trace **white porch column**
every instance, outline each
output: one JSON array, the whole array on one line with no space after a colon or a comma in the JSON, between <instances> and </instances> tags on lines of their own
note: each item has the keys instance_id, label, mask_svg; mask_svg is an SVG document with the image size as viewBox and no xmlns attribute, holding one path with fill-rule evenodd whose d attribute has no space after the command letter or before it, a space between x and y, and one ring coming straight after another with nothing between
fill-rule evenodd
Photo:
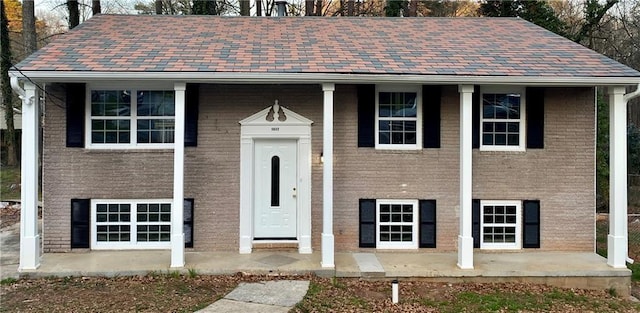
<instances>
[{"instance_id":1,"label":"white porch column","mask_svg":"<svg viewBox=\"0 0 640 313\"><path fill-rule=\"evenodd\" d=\"M183 222L184 200L184 140L185 118L185 97L186 83L174 83L175 99L175 121L174 144L174 170L173 193L173 201L171 217L171 267L184 267L185 262L184 253L184 235Z\"/></svg>"},{"instance_id":2,"label":"white porch column","mask_svg":"<svg viewBox=\"0 0 640 313\"><path fill-rule=\"evenodd\" d=\"M610 176L609 233L607 242L608 252L608 265L615 268L626 268L626 262L628 245L627 230L627 119L626 102L624 98L625 87L609 87L609 108L610 120L609 124L610 130Z\"/></svg>"},{"instance_id":3,"label":"white porch column","mask_svg":"<svg viewBox=\"0 0 640 313\"><path fill-rule=\"evenodd\" d=\"M323 221L322 242L321 246L322 250L322 255L321 266L327 268L331 268L335 267L334 262L334 246L333 223L333 93L335 89L335 84L331 83L322 84L324 94L323 107L323 202Z\"/></svg>"},{"instance_id":4,"label":"white porch column","mask_svg":"<svg viewBox=\"0 0 640 313\"><path fill-rule=\"evenodd\" d=\"M38 163L39 129L39 99L36 85L30 82L24 82L25 97L22 97L22 121L21 176L21 213L20 236L20 254L19 271L28 270L36 270L40 265L40 237L38 233L38 188L39 184L38 175L39 161Z\"/></svg>"},{"instance_id":5,"label":"white porch column","mask_svg":"<svg viewBox=\"0 0 640 313\"><path fill-rule=\"evenodd\" d=\"M462 269L473 269L473 248L472 225L472 123L472 98L474 90L474 85L459 85L460 101L460 219L458 243L458 267Z\"/></svg>"}]
</instances>

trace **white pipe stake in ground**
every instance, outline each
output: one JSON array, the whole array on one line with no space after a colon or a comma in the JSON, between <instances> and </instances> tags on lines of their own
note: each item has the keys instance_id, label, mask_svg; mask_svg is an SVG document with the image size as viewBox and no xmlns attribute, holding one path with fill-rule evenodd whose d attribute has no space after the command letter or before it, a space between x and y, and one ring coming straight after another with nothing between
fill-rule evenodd
<instances>
[{"instance_id":1,"label":"white pipe stake in ground","mask_svg":"<svg viewBox=\"0 0 640 313\"><path fill-rule=\"evenodd\" d=\"M398 282L399 281L395 280L393 281L392 282L392 302L393 304L397 304L399 301L399 287Z\"/></svg>"}]
</instances>

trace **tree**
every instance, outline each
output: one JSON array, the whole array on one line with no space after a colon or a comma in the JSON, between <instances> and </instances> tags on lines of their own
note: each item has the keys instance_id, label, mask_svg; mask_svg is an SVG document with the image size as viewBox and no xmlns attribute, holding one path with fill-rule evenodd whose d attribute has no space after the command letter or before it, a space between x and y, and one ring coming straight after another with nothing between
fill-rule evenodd
<instances>
[{"instance_id":1,"label":"tree","mask_svg":"<svg viewBox=\"0 0 640 313\"><path fill-rule=\"evenodd\" d=\"M80 21L80 14L79 10L78 1L76 0L67 0L66 3L67 9L69 14L68 21L69 25L69 29L72 29L79 25Z\"/></svg>"},{"instance_id":2,"label":"tree","mask_svg":"<svg viewBox=\"0 0 640 313\"><path fill-rule=\"evenodd\" d=\"M161 14L174 15L178 14L183 15L187 15L192 14L192 2L189 0L154 0L152 1L142 2L138 2L134 5L134 9L138 11L139 14Z\"/></svg>"},{"instance_id":3,"label":"tree","mask_svg":"<svg viewBox=\"0 0 640 313\"><path fill-rule=\"evenodd\" d=\"M403 16L408 13L408 1L406 0L387 0L386 5L384 9L385 16L392 17L398 17Z\"/></svg>"},{"instance_id":4,"label":"tree","mask_svg":"<svg viewBox=\"0 0 640 313\"><path fill-rule=\"evenodd\" d=\"M100 14L101 14L101 1L99 0L93 0L92 3L92 13L94 16Z\"/></svg>"},{"instance_id":5,"label":"tree","mask_svg":"<svg viewBox=\"0 0 640 313\"><path fill-rule=\"evenodd\" d=\"M240 15L243 16L249 16L250 14L250 1L248 0L239 0L240 11Z\"/></svg>"},{"instance_id":6,"label":"tree","mask_svg":"<svg viewBox=\"0 0 640 313\"><path fill-rule=\"evenodd\" d=\"M193 3L192 10L192 14L197 15L217 15L218 13L217 5L217 1L199 0L194 0Z\"/></svg>"},{"instance_id":7,"label":"tree","mask_svg":"<svg viewBox=\"0 0 640 313\"><path fill-rule=\"evenodd\" d=\"M37 50L36 23L35 15L34 10L34 1L23 1L22 6L22 34L24 46L25 55L27 56L31 54Z\"/></svg>"},{"instance_id":8,"label":"tree","mask_svg":"<svg viewBox=\"0 0 640 313\"><path fill-rule=\"evenodd\" d=\"M5 120L7 125L7 129L4 136L7 153L6 164L10 166L14 166L18 164L16 138L15 134L14 119L13 92L10 83L8 72L12 65L11 63L12 57L9 36L9 27L7 19L6 10L4 1L0 1L0 80L2 99L2 104L5 111Z\"/></svg>"},{"instance_id":9,"label":"tree","mask_svg":"<svg viewBox=\"0 0 640 313\"><path fill-rule=\"evenodd\" d=\"M620 0L607 0L605 4L601 4L596 0L586 0L584 8L584 23L577 34L573 38L574 41L580 43L587 37L590 39L587 45L591 49L593 46L593 38L592 34L595 29L600 23L603 18L609 9L613 7Z\"/></svg>"},{"instance_id":10,"label":"tree","mask_svg":"<svg viewBox=\"0 0 640 313\"><path fill-rule=\"evenodd\" d=\"M557 17L553 9L547 1L539 0L532 1L524 0L507 0L503 1L497 0L485 0L480 4L479 11L480 15L492 17L519 17L560 35L566 36L566 24Z\"/></svg>"},{"instance_id":11,"label":"tree","mask_svg":"<svg viewBox=\"0 0 640 313\"><path fill-rule=\"evenodd\" d=\"M418 13L424 16L445 17L474 16L478 13L478 4L474 1L467 0L459 1L435 0L426 0L421 2L422 6L418 6Z\"/></svg>"}]
</instances>

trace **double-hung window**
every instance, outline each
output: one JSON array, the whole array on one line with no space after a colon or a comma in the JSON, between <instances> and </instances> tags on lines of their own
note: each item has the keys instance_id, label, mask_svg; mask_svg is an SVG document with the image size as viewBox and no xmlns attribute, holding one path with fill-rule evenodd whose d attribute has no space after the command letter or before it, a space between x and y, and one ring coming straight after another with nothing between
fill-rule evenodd
<instances>
[{"instance_id":1,"label":"double-hung window","mask_svg":"<svg viewBox=\"0 0 640 313\"><path fill-rule=\"evenodd\" d=\"M520 88L511 89L497 88L483 88L481 96L481 145L480 150L525 151L525 98L524 89Z\"/></svg>"},{"instance_id":2,"label":"double-hung window","mask_svg":"<svg viewBox=\"0 0 640 313\"><path fill-rule=\"evenodd\" d=\"M92 249L149 248L166 248L170 247L171 225L171 200L92 200Z\"/></svg>"},{"instance_id":3,"label":"double-hung window","mask_svg":"<svg viewBox=\"0 0 640 313\"><path fill-rule=\"evenodd\" d=\"M96 88L89 91L89 102L88 117L90 126L87 130L89 148L156 148L171 147L174 141L175 123L175 99L173 90L129 89L104 89Z\"/></svg>"},{"instance_id":4,"label":"double-hung window","mask_svg":"<svg viewBox=\"0 0 640 313\"><path fill-rule=\"evenodd\" d=\"M377 220L377 238L376 247L380 249L418 249L418 220L417 222L418 200L377 200L376 206Z\"/></svg>"},{"instance_id":5,"label":"double-hung window","mask_svg":"<svg viewBox=\"0 0 640 313\"><path fill-rule=\"evenodd\" d=\"M420 88L408 87L393 87L377 86L376 99L376 129L375 134L376 148L381 149L420 149L422 140L421 97L421 93Z\"/></svg>"},{"instance_id":6,"label":"double-hung window","mask_svg":"<svg viewBox=\"0 0 640 313\"><path fill-rule=\"evenodd\" d=\"M521 219L521 201L510 201L496 200L494 201L481 201L481 223L480 228L481 232L480 236L482 249L521 249L521 230L522 226Z\"/></svg>"}]
</instances>

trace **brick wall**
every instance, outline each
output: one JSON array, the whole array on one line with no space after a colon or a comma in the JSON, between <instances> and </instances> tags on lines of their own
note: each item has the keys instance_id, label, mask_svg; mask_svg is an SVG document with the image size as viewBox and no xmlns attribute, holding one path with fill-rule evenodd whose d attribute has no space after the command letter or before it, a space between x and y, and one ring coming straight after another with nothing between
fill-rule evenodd
<instances>
[{"instance_id":1,"label":"brick wall","mask_svg":"<svg viewBox=\"0 0 640 313\"><path fill-rule=\"evenodd\" d=\"M541 199L542 250L592 250L594 234L594 105L592 89L558 89L547 90L545 117L545 149L523 152L480 152L474 149L474 199ZM322 224L322 168L318 157L322 150L322 92L319 85L202 85L200 95L198 147L187 147L185 161L185 197L195 197L194 245L196 250L225 250L234 251L238 250L240 129L239 121L279 100L280 104L314 121L312 128L312 240L314 249L319 249ZM442 148L416 151L378 151L372 148L357 148L357 111L355 86L337 85L335 95L334 230L337 250L358 250L358 198L436 199L438 204L438 251L455 251L458 232L458 190L459 98L455 87L444 87L442 113ZM70 216L69 203L70 198L120 198L125 199L172 198L173 154L172 150L150 151L99 151L65 147L64 86L50 85L48 90L58 96L47 98L44 159L44 237L45 251L69 251Z\"/></svg>"}]
</instances>

